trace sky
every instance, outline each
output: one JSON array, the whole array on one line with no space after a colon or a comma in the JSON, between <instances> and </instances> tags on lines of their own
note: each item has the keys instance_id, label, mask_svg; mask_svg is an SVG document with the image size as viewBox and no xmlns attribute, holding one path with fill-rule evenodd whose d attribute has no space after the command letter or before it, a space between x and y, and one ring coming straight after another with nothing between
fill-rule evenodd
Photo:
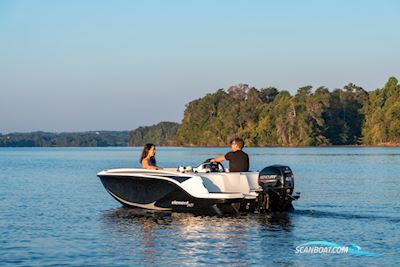
<instances>
[{"instance_id":1,"label":"sky","mask_svg":"<svg viewBox=\"0 0 400 267\"><path fill-rule=\"evenodd\" d=\"M315 0L249 1L230 0L174 1L134 0L130 1L72 0L58 1L0 0L0 133L40 131L62 132L98 130L130 130L164 121L181 122L186 103L222 88L226 89L235 84L246 83L259 89L271 86L294 93L304 85L325 86L332 90L353 82L368 91L383 87L390 75L400 79L400 1Z\"/></svg>"}]
</instances>

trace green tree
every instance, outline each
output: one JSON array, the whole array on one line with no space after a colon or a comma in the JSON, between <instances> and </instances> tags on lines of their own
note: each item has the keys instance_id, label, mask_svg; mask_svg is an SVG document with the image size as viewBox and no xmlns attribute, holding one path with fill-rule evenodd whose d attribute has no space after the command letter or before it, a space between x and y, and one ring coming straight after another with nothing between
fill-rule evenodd
<instances>
[{"instance_id":1,"label":"green tree","mask_svg":"<svg viewBox=\"0 0 400 267\"><path fill-rule=\"evenodd\" d=\"M390 77L385 85L385 87L381 89L377 89L370 93L368 99L362 108L362 111L365 116L365 122L362 131L364 143L369 145L392 144L399 144L400 138L400 130L399 132L400 119L399 104L400 98L399 94L400 88L398 81L395 77Z\"/></svg>"},{"instance_id":2,"label":"green tree","mask_svg":"<svg viewBox=\"0 0 400 267\"><path fill-rule=\"evenodd\" d=\"M179 127L179 123L169 122L161 122L153 126L140 127L134 130L129 133L129 146L142 146L148 143L153 143L159 145L176 145L176 135Z\"/></svg>"}]
</instances>

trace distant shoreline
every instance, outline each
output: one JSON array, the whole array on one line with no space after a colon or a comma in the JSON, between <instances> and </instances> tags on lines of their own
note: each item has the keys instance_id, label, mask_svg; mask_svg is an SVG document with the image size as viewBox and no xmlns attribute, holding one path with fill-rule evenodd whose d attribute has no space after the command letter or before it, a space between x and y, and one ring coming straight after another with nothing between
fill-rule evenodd
<instances>
[{"instance_id":1,"label":"distant shoreline","mask_svg":"<svg viewBox=\"0 0 400 267\"><path fill-rule=\"evenodd\" d=\"M243 149L252 148L338 148L342 147L347 148L391 148L391 147L395 148L400 147L400 144L387 144L383 145L347 145L313 146L247 146ZM2 148L141 148L144 146L0 146L0 150ZM230 145L222 146L188 146L158 145L156 144L157 147L162 148L171 148L175 147L178 148L226 148Z\"/></svg>"},{"instance_id":2,"label":"distant shoreline","mask_svg":"<svg viewBox=\"0 0 400 267\"><path fill-rule=\"evenodd\" d=\"M146 143L153 143L159 147L170 147L193 148L220 148L229 147L228 143L220 146L212 145L208 146L198 145L178 145L177 142L170 139L158 140L155 136L144 139L140 142L134 143L130 142L130 131L98 131L53 133L37 131L38 132L16 133L1 135L0 133L0 147L45 147L49 148L53 147L57 148L80 147L136 147L141 147ZM248 148L299 148L318 147L322 148L327 147L400 147L400 143L391 143L388 142L374 145L359 144L343 145L328 145L310 146L280 145L258 146L251 145L244 147ZM138 129L144 129L143 127Z\"/></svg>"},{"instance_id":3,"label":"distant shoreline","mask_svg":"<svg viewBox=\"0 0 400 267\"><path fill-rule=\"evenodd\" d=\"M257 89L246 84L233 85L226 90L221 89L187 103L181 123L165 121L149 126L142 126L130 131L97 131L52 133L40 131L24 133L0 134L0 147L115 147L142 146L147 143L153 143L158 146L173 147L178 145L184 147L225 147L233 137L242 137L248 147L400 147L400 120L399 113L400 85L395 77L389 77L384 87L370 92L352 83L332 91L324 87L320 87L314 90L312 86L300 87L294 96L287 91L272 87Z\"/></svg>"}]
</instances>

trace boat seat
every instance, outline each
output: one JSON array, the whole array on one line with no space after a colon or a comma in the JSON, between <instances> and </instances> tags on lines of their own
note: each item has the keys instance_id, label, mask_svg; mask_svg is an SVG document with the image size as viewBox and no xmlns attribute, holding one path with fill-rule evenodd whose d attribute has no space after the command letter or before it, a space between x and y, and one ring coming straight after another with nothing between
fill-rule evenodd
<instances>
[{"instance_id":1,"label":"boat seat","mask_svg":"<svg viewBox=\"0 0 400 267\"><path fill-rule=\"evenodd\" d=\"M241 175L241 173L208 173L206 174L201 174L203 181L204 186L211 192L239 192L245 194L250 194L250 188L247 177L246 175Z\"/></svg>"}]
</instances>

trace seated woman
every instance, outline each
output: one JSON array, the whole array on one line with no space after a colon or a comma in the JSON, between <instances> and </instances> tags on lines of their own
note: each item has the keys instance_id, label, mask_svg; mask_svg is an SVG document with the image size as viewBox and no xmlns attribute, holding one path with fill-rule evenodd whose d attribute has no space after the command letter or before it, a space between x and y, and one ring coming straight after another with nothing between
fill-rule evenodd
<instances>
[{"instance_id":1,"label":"seated woman","mask_svg":"<svg viewBox=\"0 0 400 267\"><path fill-rule=\"evenodd\" d=\"M149 143L144 146L142 154L140 160L141 164L143 169L151 169L156 170L163 169L156 165L156 158L155 160L156 149L154 144Z\"/></svg>"}]
</instances>

